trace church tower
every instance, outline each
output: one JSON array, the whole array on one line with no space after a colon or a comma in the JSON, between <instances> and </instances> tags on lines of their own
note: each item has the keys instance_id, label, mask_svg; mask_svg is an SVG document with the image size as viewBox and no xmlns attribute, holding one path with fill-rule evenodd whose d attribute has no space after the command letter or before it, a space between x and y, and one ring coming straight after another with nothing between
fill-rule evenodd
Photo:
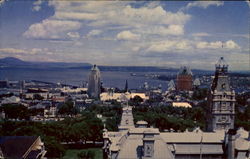
<instances>
[{"instance_id":1,"label":"church tower","mask_svg":"<svg viewBox=\"0 0 250 159\"><path fill-rule=\"evenodd\" d=\"M98 98L98 100L101 92L101 82L100 78L101 78L100 72L97 66L95 65L94 65L91 70L89 75L88 84L88 90L87 92L89 96L93 98Z\"/></svg>"},{"instance_id":2,"label":"church tower","mask_svg":"<svg viewBox=\"0 0 250 159\"><path fill-rule=\"evenodd\" d=\"M234 128L235 104L235 92L231 89L228 74L228 66L224 60L222 56L215 65L216 71L215 69L215 74L210 90L208 98L208 112L209 116L207 121L207 125L208 131L225 130L232 129Z\"/></svg>"}]
</instances>

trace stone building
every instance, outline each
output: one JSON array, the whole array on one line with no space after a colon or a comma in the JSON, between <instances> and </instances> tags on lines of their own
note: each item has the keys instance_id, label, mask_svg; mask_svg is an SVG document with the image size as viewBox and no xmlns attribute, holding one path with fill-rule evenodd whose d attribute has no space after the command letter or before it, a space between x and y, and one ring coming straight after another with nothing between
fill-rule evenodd
<instances>
[{"instance_id":1,"label":"stone building","mask_svg":"<svg viewBox=\"0 0 250 159\"><path fill-rule=\"evenodd\" d=\"M105 129L103 135L104 141L103 154L104 158L113 159L202 159L249 159L250 143L250 137L249 132L241 128L236 131L232 129L228 131L204 132L198 128L194 129L193 131L177 132L160 132L158 128L147 127L147 122L142 121L138 121L135 126L133 122L132 107L124 107L121 122L119 126L119 131L115 132L110 132Z\"/></svg>"},{"instance_id":2,"label":"stone building","mask_svg":"<svg viewBox=\"0 0 250 159\"><path fill-rule=\"evenodd\" d=\"M184 66L180 68L180 70L177 75L177 90L180 91L191 91L192 89L193 80L192 79L192 74L191 70L188 67Z\"/></svg>"},{"instance_id":3,"label":"stone building","mask_svg":"<svg viewBox=\"0 0 250 159\"><path fill-rule=\"evenodd\" d=\"M87 92L89 96L89 97L94 98L98 98L98 99L100 98L101 88L101 76L100 71L96 65L94 65L91 70L89 75L88 84L88 88Z\"/></svg>"},{"instance_id":4,"label":"stone building","mask_svg":"<svg viewBox=\"0 0 250 159\"><path fill-rule=\"evenodd\" d=\"M232 129L234 128L235 104L235 93L230 86L230 83L228 75L228 63L227 65L225 61L222 56L214 67L216 67L215 74L210 90L208 98L208 116L207 127L208 131L225 130Z\"/></svg>"},{"instance_id":5,"label":"stone building","mask_svg":"<svg viewBox=\"0 0 250 159\"><path fill-rule=\"evenodd\" d=\"M211 91L208 100L209 105L207 115L210 132L204 132L198 128L197 128L192 131L178 132L161 132L156 128L148 127L147 123L142 121L138 121L135 126L133 123L132 107L124 107L122 117L121 123L117 132L110 132L105 129L103 134L104 142L103 152L104 158L115 159L202 159L250 159L250 133L242 128L235 130L234 127L234 110L235 96L234 92L230 87L228 73L228 66L222 57L216 65L216 70L214 79L211 87ZM191 75L189 71L186 70L184 74Z\"/></svg>"}]
</instances>

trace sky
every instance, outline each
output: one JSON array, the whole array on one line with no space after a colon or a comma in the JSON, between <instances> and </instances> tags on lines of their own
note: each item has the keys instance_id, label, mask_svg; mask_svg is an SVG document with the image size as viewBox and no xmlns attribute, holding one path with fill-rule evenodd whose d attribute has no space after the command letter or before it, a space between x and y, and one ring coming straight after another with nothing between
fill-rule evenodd
<instances>
[{"instance_id":1,"label":"sky","mask_svg":"<svg viewBox=\"0 0 250 159\"><path fill-rule=\"evenodd\" d=\"M28 61L82 62L86 62L99 65L126 66L147 66L178 67L186 65L193 69L202 69L213 70L216 62L222 55L227 62L230 70L250 70L250 48L249 44L250 28L250 4L246 1L181 1L177 2L171 1L104 1L40 0L0 0L0 58L9 57L16 57Z\"/></svg>"}]
</instances>

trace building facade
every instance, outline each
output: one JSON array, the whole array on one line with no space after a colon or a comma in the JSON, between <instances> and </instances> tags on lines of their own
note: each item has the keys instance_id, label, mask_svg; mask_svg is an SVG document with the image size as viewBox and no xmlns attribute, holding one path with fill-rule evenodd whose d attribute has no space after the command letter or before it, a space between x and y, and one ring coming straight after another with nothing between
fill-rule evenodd
<instances>
[{"instance_id":1,"label":"building facade","mask_svg":"<svg viewBox=\"0 0 250 159\"><path fill-rule=\"evenodd\" d=\"M121 123L119 126L119 131L115 132L110 132L105 129L103 134L104 142L103 152L104 158L113 159L202 159L250 159L250 133L242 128L234 129L234 115L235 93L230 87L228 72L228 67L223 58L221 58L216 65L215 77L212 83L208 101L208 123L210 132L204 132L200 129L196 127L193 131L177 132L160 132L158 128L148 127L147 122L139 121L134 126L133 121L132 107L124 107L123 110ZM186 74L191 74L187 72Z\"/></svg>"},{"instance_id":2,"label":"building facade","mask_svg":"<svg viewBox=\"0 0 250 159\"><path fill-rule=\"evenodd\" d=\"M234 128L235 104L235 93L230 86L230 83L228 75L228 66L224 60L222 56L214 67L216 67L215 74L210 90L208 98L208 113L209 115L207 123L208 127L208 131L225 130L232 129Z\"/></svg>"},{"instance_id":3,"label":"building facade","mask_svg":"<svg viewBox=\"0 0 250 159\"><path fill-rule=\"evenodd\" d=\"M180 70L177 75L177 90L180 91L191 91L192 89L193 80L192 79L192 74L191 70L188 67L184 66L180 68Z\"/></svg>"},{"instance_id":4,"label":"building facade","mask_svg":"<svg viewBox=\"0 0 250 159\"><path fill-rule=\"evenodd\" d=\"M148 123L144 121L138 121L134 126L133 120L132 107L125 107L123 109L121 123L119 126L119 131L108 131L104 128L103 139L104 137L103 155L105 159L202 159L248 159L250 150L250 133L242 128L241 128L236 131L232 129L228 131L204 132L198 128L194 129L193 131L177 132L161 132L156 128L148 127Z\"/></svg>"},{"instance_id":5,"label":"building facade","mask_svg":"<svg viewBox=\"0 0 250 159\"><path fill-rule=\"evenodd\" d=\"M89 97L94 98L98 98L98 100L101 92L101 76L100 71L96 65L94 65L91 70L89 75L88 84L88 88L87 92L89 96Z\"/></svg>"}]
</instances>

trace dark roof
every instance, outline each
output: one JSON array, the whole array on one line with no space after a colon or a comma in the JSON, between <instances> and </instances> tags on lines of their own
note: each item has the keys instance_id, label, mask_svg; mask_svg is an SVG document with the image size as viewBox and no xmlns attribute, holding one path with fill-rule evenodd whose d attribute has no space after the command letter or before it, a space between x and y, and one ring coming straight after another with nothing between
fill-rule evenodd
<instances>
[{"instance_id":1,"label":"dark roof","mask_svg":"<svg viewBox=\"0 0 250 159\"><path fill-rule=\"evenodd\" d=\"M33 136L2 136L4 137L0 137L0 147L5 158L19 158L19 159L23 157L23 156L37 139L39 137Z\"/></svg>"},{"instance_id":2,"label":"dark roof","mask_svg":"<svg viewBox=\"0 0 250 159\"><path fill-rule=\"evenodd\" d=\"M216 67L228 67L228 65L224 59L225 58L221 57L220 58L216 64Z\"/></svg>"},{"instance_id":3,"label":"dark roof","mask_svg":"<svg viewBox=\"0 0 250 159\"><path fill-rule=\"evenodd\" d=\"M192 75L192 73L189 67L184 66L182 67L181 67L178 73L178 75Z\"/></svg>"},{"instance_id":4,"label":"dark roof","mask_svg":"<svg viewBox=\"0 0 250 159\"><path fill-rule=\"evenodd\" d=\"M94 64L91 69L91 71L99 71L99 69L96 64Z\"/></svg>"},{"instance_id":5,"label":"dark roof","mask_svg":"<svg viewBox=\"0 0 250 159\"><path fill-rule=\"evenodd\" d=\"M41 150L33 150L28 154L27 159L33 159L37 158L37 157L41 152Z\"/></svg>"}]
</instances>

